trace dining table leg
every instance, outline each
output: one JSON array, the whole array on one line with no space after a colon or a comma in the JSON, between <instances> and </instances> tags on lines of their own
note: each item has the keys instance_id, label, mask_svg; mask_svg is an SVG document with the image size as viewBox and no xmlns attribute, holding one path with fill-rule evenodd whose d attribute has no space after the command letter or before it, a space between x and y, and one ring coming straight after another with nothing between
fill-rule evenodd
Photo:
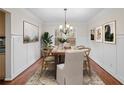
<instances>
[{"instance_id":1,"label":"dining table leg","mask_svg":"<svg viewBox=\"0 0 124 93\"><path fill-rule=\"evenodd\" d=\"M58 55L55 55L55 79L56 79L57 67L58 61L59 63L59 59Z\"/></svg>"}]
</instances>

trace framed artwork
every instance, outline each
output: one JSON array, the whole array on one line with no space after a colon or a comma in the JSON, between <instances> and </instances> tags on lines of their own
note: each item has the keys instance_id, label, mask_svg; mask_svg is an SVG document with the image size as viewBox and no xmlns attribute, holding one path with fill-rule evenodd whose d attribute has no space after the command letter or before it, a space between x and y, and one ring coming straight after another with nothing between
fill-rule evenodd
<instances>
[{"instance_id":1,"label":"framed artwork","mask_svg":"<svg viewBox=\"0 0 124 93\"><path fill-rule=\"evenodd\" d=\"M36 42L39 41L39 27L33 24L26 21L23 21L23 42L26 43Z\"/></svg>"},{"instance_id":2,"label":"framed artwork","mask_svg":"<svg viewBox=\"0 0 124 93\"><path fill-rule=\"evenodd\" d=\"M90 32L90 40L95 40L95 29L91 29Z\"/></svg>"},{"instance_id":3,"label":"framed artwork","mask_svg":"<svg viewBox=\"0 0 124 93\"><path fill-rule=\"evenodd\" d=\"M96 28L95 31L95 38L96 42L102 42L103 40L103 31L102 26L100 26Z\"/></svg>"},{"instance_id":4,"label":"framed artwork","mask_svg":"<svg viewBox=\"0 0 124 93\"><path fill-rule=\"evenodd\" d=\"M108 23L107 23L103 25L103 32L104 42L106 43L115 44L115 33L116 35L115 26L115 21L113 21Z\"/></svg>"}]
</instances>

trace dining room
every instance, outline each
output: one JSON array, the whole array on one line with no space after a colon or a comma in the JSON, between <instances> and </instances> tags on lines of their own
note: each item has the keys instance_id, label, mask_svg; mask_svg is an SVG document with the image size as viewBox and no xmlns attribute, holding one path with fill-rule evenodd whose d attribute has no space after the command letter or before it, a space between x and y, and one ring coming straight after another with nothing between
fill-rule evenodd
<instances>
[{"instance_id":1,"label":"dining room","mask_svg":"<svg viewBox=\"0 0 124 93\"><path fill-rule=\"evenodd\" d=\"M5 41L6 45L5 52L6 53L4 65L5 65L4 69L5 73L0 81L0 84L9 84L16 85L14 84L23 85L122 85L124 81L123 66L123 34L123 17L124 9L110 8L112 9L106 8L107 9L101 8L24 8L20 9L16 8L1 8L0 11L4 12L6 16L5 17L6 22L5 23L6 40Z\"/></svg>"},{"instance_id":2,"label":"dining room","mask_svg":"<svg viewBox=\"0 0 124 93\"><path fill-rule=\"evenodd\" d=\"M1 0L0 3L0 93L20 93L24 92L35 93L35 92L40 93L40 92L47 93L76 93L74 92L83 93L83 92L90 93L109 92L116 93L122 93L124 88L123 89L124 79L124 16L124 5L123 0L29 0Z\"/></svg>"}]
</instances>

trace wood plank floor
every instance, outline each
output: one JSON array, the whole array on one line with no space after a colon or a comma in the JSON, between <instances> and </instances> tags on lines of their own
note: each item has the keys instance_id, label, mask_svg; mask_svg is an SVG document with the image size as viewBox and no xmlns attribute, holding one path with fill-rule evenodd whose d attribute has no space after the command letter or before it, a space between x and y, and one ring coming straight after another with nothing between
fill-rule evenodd
<instances>
[{"instance_id":1,"label":"wood plank floor","mask_svg":"<svg viewBox=\"0 0 124 93\"><path fill-rule=\"evenodd\" d=\"M122 85L122 83L115 78L106 71L101 67L94 61L91 59L90 60L91 68L96 72L106 85Z\"/></svg>"},{"instance_id":2,"label":"wood plank floor","mask_svg":"<svg viewBox=\"0 0 124 93\"><path fill-rule=\"evenodd\" d=\"M0 81L0 84L3 85L24 85L28 80L37 70L38 69L41 67L42 62L42 58L40 59L35 63L23 72L13 80L11 81L6 82L4 81ZM105 84L110 85L119 85L123 84L120 82L111 75L108 73L102 68L97 64L96 63L96 62L91 59L90 60L91 68L97 73L104 82Z\"/></svg>"},{"instance_id":3,"label":"wood plank floor","mask_svg":"<svg viewBox=\"0 0 124 93\"><path fill-rule=\"evenodd\" d=\"M13 80L11 81L5 81L7 82L3 81L0 81L0 84L3 85L24 85L28 80L37 70L38 69L41 67L42 63L42 58L40 58L37 62L32 65L23 72Z\"/></svg>"}]
</instances>

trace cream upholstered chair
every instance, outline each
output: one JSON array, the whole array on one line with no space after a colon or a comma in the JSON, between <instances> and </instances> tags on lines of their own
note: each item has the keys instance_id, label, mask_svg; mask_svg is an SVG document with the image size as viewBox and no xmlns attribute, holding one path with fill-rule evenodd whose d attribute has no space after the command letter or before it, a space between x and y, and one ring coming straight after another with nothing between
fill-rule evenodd
<instances>
[{"instance_id":1,"label":"cream upholstered chair","mask_svg":"<svg viewBox=\"0 0 124 93\"><path fill-rule=\"evenodd\" d=\"M86 69L90 77L91 75L91 69L90 65L89 56L91 49L92 48L84 48L87 50L83 52L85 53L83 53L84 55L83 67L84 71Z\"/></svg>"},{"instance_id":2,"label":"cream upholstered chair","mask_svg":"<svg viewBox=\"0 0 124 93\"><path fill-rule=\"evenodd\" d=\"M63 84L68 85L82 85L83 83L83 72L82 68L83 54L81 51L67 51L65 54L65 62L66 63L57 65L57 80L58 84L65 85Z\"/></svg>"}]
</instances>

